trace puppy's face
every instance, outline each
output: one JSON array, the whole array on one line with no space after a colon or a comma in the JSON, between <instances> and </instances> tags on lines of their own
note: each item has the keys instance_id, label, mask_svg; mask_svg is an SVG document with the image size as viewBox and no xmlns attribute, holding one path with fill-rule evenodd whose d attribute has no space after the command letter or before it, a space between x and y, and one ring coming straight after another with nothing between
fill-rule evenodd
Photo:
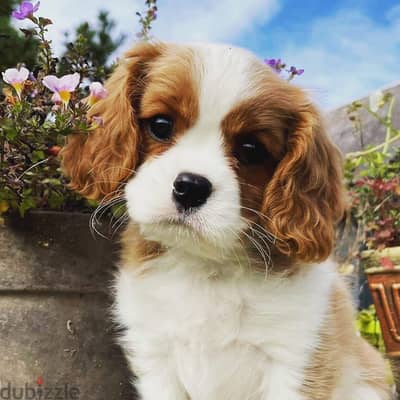
<instances>
[{"instance_id":1,"label":"puppy's face","mask_svg":"<svg viewBox=\"0 0 400 400\"><path fill-rule=\"evenodd\" d=\"M169 246L181 247L190 252L213 248L221 252L249 241L256 247L273 246L274 252L283 254L295 260L316 261L327 257L332 249L334 223L342 213L340 157L322 129L319 116L302 91L282 79L245 50L215 45L200 45L186 46L141 44L128 53L107 84L110 95L92 108L91 114L103 117L104 125L89 136L72 135L63 151L63 167L70 177L72 187L91 198L109 196L124 182L129 217L137 224L144 238Z\"/></svg>"}]
</instances>

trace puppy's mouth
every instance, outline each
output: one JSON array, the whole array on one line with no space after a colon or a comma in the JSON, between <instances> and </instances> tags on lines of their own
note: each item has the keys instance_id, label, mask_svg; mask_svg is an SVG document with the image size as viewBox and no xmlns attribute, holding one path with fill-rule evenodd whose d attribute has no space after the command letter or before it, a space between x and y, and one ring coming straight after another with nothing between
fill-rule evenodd
<instances>
[{"instance_id":1,"label":"puppy's mouth","mask_svg":"<svg viewBox=\"0 0 400 400\"><path fill-rule=\"evenodd\" d=\"M203 213L201 209L195 209L177 212L176 214L168 216L161 216L148 223L139 223L140 230L142 234L146 239L158 242L169 247L181 247L192 248L197 246L204 247L202 246L220 247L228 244L226 242L228 238L227 233L216 224L214 219L210 216Z\"/></svg>"},{"instance_id":2,"label":"puppy's mouth","mask_svg":"<svg viewBox=\"0 0 400 400\"><path fill-rule=\"evenodd\" d=\"M194 209L190 209L188 210L182 210L177 212L176 215L166 217L162 217L157 221L150 224L155 229L166 230L169 232L174 232L174 234L178 236L182 234L187 235L197 236L201 236L206 235L205 228L209 225L206 220L199 215L199 211Z\"/></svg>"}]
</instances>

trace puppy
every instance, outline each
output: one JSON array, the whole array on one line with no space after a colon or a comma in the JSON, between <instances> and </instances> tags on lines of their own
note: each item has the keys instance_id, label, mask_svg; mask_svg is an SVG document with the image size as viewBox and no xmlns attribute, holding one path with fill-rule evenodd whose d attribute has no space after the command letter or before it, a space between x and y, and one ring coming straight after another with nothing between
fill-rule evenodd
<instances>
[{"instance_id":1,"label":"puppy","mask_svg":"<svg viewBox=\"0 0 400 400\"><path fill-rule=\"evenodd\" d=\"M115 319L124 329L121 343L137 380L136 384L142 400L385 400L391 398L385 380L385 367L380 355L356 334L350 298L329 258L334 243L334 226L343 213L341 156L325 132L319 113L302 90L284 80L245 50L219 45L139 44L127 53L107 83L109 96L93 106L88 115L101 117L104 124L92 133L71 135L62 153L63 168L71 180L71 187L90 199L109 199L124 195L130 220L123 235L121 263L115 284Z\"/></svg>"}]
</instances>

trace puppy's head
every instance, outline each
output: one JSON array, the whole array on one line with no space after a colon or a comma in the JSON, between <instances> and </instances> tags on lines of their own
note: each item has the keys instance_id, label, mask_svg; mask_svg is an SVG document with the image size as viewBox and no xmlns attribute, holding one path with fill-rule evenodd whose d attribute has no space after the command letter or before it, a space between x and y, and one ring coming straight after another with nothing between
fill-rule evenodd
<instances>
[{"instance_id":1,"label":"puppy's head","mask_svg":"<svg viewBox=\"0 0 400 400\"><path fill-rule=\"evenodd\" d=\"M332 251L335 223L343 211L340 155L325 133L318 113L305 94L298 88L283 80L249 53L240 49L216 45L197 45L185 46L157 44L140 44L127 54L107 83L109 96L95 105L89 113L103 118L103 125L88 135L72 135L62 153L64 170L71 180L71 187L87 197L99 199L111 195L123 183L130 218L138 225L144 238L169 246L179 246L194 252L206 244L222 251L248 241L257 246L270 245L277 252L297 261L313 262L325 259Z\"/></svg>"}]
</instances>

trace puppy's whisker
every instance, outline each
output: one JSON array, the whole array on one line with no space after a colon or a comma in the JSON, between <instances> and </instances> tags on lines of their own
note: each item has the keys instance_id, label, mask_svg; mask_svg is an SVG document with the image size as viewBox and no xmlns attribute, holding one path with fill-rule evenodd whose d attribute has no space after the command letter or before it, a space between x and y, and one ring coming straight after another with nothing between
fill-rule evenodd
<instances>
[{"instance_id":1,"label":"puppy's whisker","mask_svg":"<svg viewBox=\"0 0 400 400\"><path fill-rule=\"evenodd\" d=\"M125 199L120 196L112 199L104 204L100 205L94 212L95 218L100 217L97 219L101 219L106 211L121 202L125 202Z\"/></svg>"},{"instance_id":2,"label":"puppy's whisker","mask_svg":"<svg viewBox=\"0 0 400 400\"><path fill-rule=\"evenodd\" d=\"M247 218L242 216L241 218L250 226L253 227L257 227L267 239L271 244L275 244L277 240L280 240L278 238L261 225Z\"/></svg>"},{"instance_id":3,"label":"puppy's whisker","mask_svg":"<svg viewBox=\"0 0 400 400\"><path fill-rule=\"evenodd\" d=\"M109 194L102 199L99 205L94 211L91 216L89 222L92 235L96 234L106 239L108 238L96 228L101 225L101 221L106 211L110 209L114 206L120 203L125 203L125 198L120 195L116 197L113 197L109 200L106 199L107 196L113 195L118 191L113 191L115 192Z\"/></svg>"},{"instance_id":4,"label":"puppy's whisker","mask_svg":"<svg viewBox=\"0 0 400 400\"><path fill-rule=\"evenodd\" d=\"M278 241L282 241L282 240L278 238L278 237L261 225L256 222L249 219L243 216L240 217L249 225L253 225L258 226L265 235L269 237L269 241L272 243L276 243ZM219 202L220 205L226 208L237 209L241 209L246 210L255 214L261 218L268 219L270 222L271 218L270 217L254 209L247 207L239 205L235 205L230 203L227 203Z\"/></svg>"},{"instance_id":5,"label":"puppy's whisker","mask_svg":"<svg viewBox=\"0 0 400 400\"><path fill-rule=\"evenodd\" d=\"M248 211L252 212L259 216L261 218L265 219L269 221L271 221L271 217L270 217L263 213L259 211L252 208L247 207L243 206L240 206L240 208L245 210Z\"/></svg>"},{"instance_id":6,"label":"puppy's whisker","mask_svg":"<svg viewBox=\"0 0 400 400\"><path fill-rule=\"evenodd\" d=\"M242 185L247 186L251 188L257 189L257 191L261 191L260 187L258 187L254 185L248 183L242 182L244 181L239 181L239 184Z\"/></svg>"},{"instance_id":7,"label":"puppy's whisker","mask_svg":"<svg viewBox=\"0 0 400 400\"><path fill-rule=\"evenodd\" d=\"M123 190L123 187L126 186L127 182L123 182L111 180L102 180L96 179L96 181L92 183L87 185L88 189L89 188L98 184L99 183L113 183L118 184L118 186L116 190ZM105 195L105 197L108 197L110 194L116 192L114 191Z\"/></svg>"},{"instance_id":8,"label":"puppy's whisker","mask_svg":"<svg viewBox=\"0 0 400 400\"><path fill-rule=\"evenodd\" d=\"M119 223L115 226L115 228L112 233L112 237L114 237L115 234L118 233L119 229L129 220L129 217L127 213L125 213L115 221Z\"/></svg>"},{"instance_id":9,"label":"puppy's whisker","mask_svg":"<svg viewBox=\"0 0 400 400\"><path fill-rule=\"evenodd\" d=\"M107 165L111 165L108 167L103 169L103 172L108 172L108 171L117 169L118 170L125 170L133 174L136 174L136 170L134 170L134 169L121 166L117 166L110 164L105 164L105 166Z\"/></svg>"},{"instance_id":10,"label":"puppy's whisker","mask_svg":"<svg viewBox=\"0 0 400 400\"><path fill-rule=\"evenodd\" d=\"M246 236L249 240L249 241L255 248L258 252L262 258L264 263L265 269L266 270L268 270L269 265L267 261L267 256L266 258L265 252L263 248L258 242L255 238L252 237L244 231L241 233Z\"/></svg>"},{"instance_id":11,"label":"puppy's whisker","mask_svg":"<svg viewBox=\"0 0 400 400\"><path fill-rule=\"evenodd\" d=\"M268 266L271 267L272 267L272 263L271 252L269 245L265 239L264 239L262 234L255 229L254 228L250 228L252 233L254 233L262 242L265 246L265 254L268 260ZM268 268L267 267L266 272L268 271Z\"/></svg>"},{"instance_id":12,"label":"puppy's whisker","mask_svg":"<svg viewBox=\"0 0 400 400\"><path fill-rule=\"evenodd\" d=\"M247 263L247 268L250 269L251 269L251 264L248 252L242 238L241 239L240 235L231 228L229 228L229 232L232 234L237 238L239 246L243 253L246 257ZM241 262L240 261L240 257L239 257L234 249L235 248L231 249L234 251L240 266L242 266Z\"/></svg>"},{"instance_id":13,"label":"puppy's whisker","mask_svg":"<svg viewBox=\"0 0 400 400\"><path fill-rule=\"evenodd\" d=\"M126 207L125 203L123 203L119 205L115 205L115 211L118 215L120 212L120 211L125 209L125 210L120 216L116 217L113 215L110 222L111 222L111 228L113 229L119 222L121 218L127 215Z\"/></svg>"}]
</instances>

